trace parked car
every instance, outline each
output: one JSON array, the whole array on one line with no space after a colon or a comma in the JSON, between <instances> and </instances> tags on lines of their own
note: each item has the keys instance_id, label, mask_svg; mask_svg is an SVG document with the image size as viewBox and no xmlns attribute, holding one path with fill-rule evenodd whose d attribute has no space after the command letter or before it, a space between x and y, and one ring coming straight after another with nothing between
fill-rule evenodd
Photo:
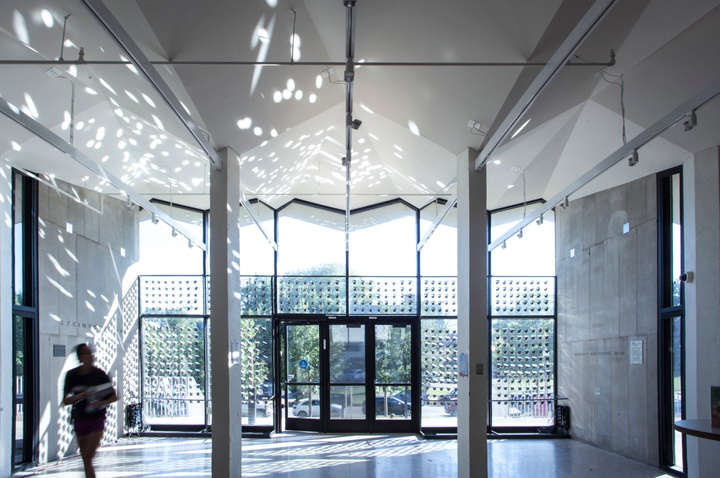
<instances>
[{"instance_id":1,"label":"parked car","mask_svg":"<svg viewBox=\"0 0 720 478\"><path fill-rule=\"evenodd\" d=\"M403 401L407 403L408 407L411 407L412 399L412 394L410 390L400 391L392 396ZM421 393L421 405L425 405L428 401L427 393L423 390Z\"/></svg>"},{"instance_id":2,"label":"parked car","mask_svg":"<svg viewBox=\"0 0 720 478\"><path fill-rule=\"evenodd\" d=\"M410 405L399 399L393 396L387 397L379 396L375 398L376 416L389 416L393 415L398 416L408 416L411 412ZM366 404L363 402L363 413L366 413Z\"/></svg>"},{"instance_id":3,"label":"parked car","mask_svg":"<svg viewBox=\"0 0 720 478\"><path fill-rule=\"evenodd\" d=\"M292 414L297 417L302 418L311 417L320 418L320 400L315 397L312 401L311 406L308 402L308 399L303 399L296 401L292 408ZM331 417L343 417L342 408L339 404L330 403L330 413Z\"/></svg>"},{"instance_id":4,"label":"parked car","mask_svg":"<svg viewBox=\"0 0 720 478\"><path fill-rule=\"evenodd\" d=\"M453 389L450 393L443 395L439 397L439 401L443 406L444 412L451 416L457 416L457 389Z\"/></svg>"}]
</instances>

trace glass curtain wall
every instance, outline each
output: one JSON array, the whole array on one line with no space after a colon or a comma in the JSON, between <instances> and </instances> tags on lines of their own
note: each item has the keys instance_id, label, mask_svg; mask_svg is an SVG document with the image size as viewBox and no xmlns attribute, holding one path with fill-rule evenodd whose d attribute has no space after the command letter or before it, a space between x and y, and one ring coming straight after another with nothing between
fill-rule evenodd
<instances>
[{"instance_id":1,"label":"glass curtain wall","mask_svg":"<svg viewBox=\"0 0 720 478\"><path fill-rule=\"evenodd\" d=\"M556 403L555 362L556 339L554 218L552 212L547 212L542 220L527 226L522 232L522 237L517 235L506 241L505 245L490 252L489 317L489 335L492 373L490 377L489 390L490 427L496 431L520 431L525 430L555 432L555 407ZM491 242L522 220L537 204L529 204L491 213Z\"/></svg>"},{"instance_id":2,"label":"glass curtain wall","mask_svg":"<svg viewBox=\"0 0 720 478\"><path fill-rule=\"evenodd\" d=\"M420 261L421 281L420 290L421 312L421 378L422 424L423 429L433 428L444 429L457 427L457 279L457 210L453 207L445 216L420 250ZM445 206L442 202L434 202L420 211L420 236L424 237Z\"/></svg>"},{"instance_id":3,"label":"glass curtain wall","mask_svg":"<svg viewBox=\"0 0 720 478\"><path fill-rule=\"evenodd\" d=\"M210 423L206 412L210 409L209 358L206 345L209 341L209 318L205 300L207 296L203 250L190 246L187 239L177 233L164 222L153 223L151 215L143 210L140 215L139 281L140 289L140 336L141 388L139 397L128 397L128 400L141 402L143 426L160 430L187 426L202 430ZM174 219L197 238L204 240L205 212L157 201L157 206Z\"/></svg>"},{"instance_id":4,"label":"glass curtain wall","mask_svg":"<svg viewBox=\"0 0 720 478\"><path fill-rule=\"evenodd\" d=\"M38 374L37 370L38 340L37 265L37 183L29 177L14 172L13 177L13 260L14 267L13 338L13 377L14 381L13 400L13 465L28 463L35 459L38 437L36 433L39 414L37 394Z\"/></svg>"},{"instance_id":5,"label":"glass curtain wall","mask_svg":"<svg viewBox=\"0 0 720 478\"><path fill-rule=\"evenodd\" d=\"M659 371L659 433L661 466L676 473L685 472L685 438L674 429L673 423L684 418L684 404L683 400L685 384L684 363L684 286L680 279L683 269L683 227L682 176L680 167L658 175L658 221L659 249L658 271L659 279L659 346L660 354Z\"/></svg>"}]
</instances>

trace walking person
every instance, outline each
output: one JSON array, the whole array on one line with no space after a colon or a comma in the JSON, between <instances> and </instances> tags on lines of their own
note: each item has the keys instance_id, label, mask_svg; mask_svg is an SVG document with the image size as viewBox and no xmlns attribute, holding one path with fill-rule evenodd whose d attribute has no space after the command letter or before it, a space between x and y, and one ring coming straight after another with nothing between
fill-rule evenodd
<instances>
[{"instance_id":1,"label":"walking person","mask_svg":"<svg viewBox=\"0 0 720 478\"><path fill-rule=\"evenodd\" d=\"M83 463L86 478L95 478L96 474L93 465L93 458L103 436L106 416L106 406L118 400L110 378L107 373L93 365L94 359L93 351L87 344L83 343L76 347L75 351L81 365L68 371L65 378L63 404L72 406L71 416Z\"/></svg>"}]
</instances>

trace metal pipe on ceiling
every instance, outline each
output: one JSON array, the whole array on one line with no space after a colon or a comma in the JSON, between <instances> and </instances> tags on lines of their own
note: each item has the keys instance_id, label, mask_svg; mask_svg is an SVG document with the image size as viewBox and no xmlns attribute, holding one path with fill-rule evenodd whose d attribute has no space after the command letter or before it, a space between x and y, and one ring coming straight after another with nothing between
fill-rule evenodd
<instances>
[{"instance_id":1,"label":"metal pipe on ceiling","mask_svg":"<svg viewBox=\"0 0 720 478\"><path fill-rule=\"evenodd\" d=\"M282 66L306 66L314 68L320 66L345 66L347 62L341 61L255 61L254 60L242 61L230 60L226 61L218 60L154 60L147 63L156 66L248 66L252 67L261 66L265 67ZM365 61L361 63L363 67L521 67L543 67L549 64L545 62L413 62L391 61ZM134 65L133 61L115 60L27 60L0 59L0 65L13 65L17 66L34 65L68 66L77 65L91 66L116 65L123 66ZM611 51L611 59L606 62L568 62L563 67L609 67L615 64L615 53Z\"/></svg>"},{"instance_id":2,"label":"metal pipe on ceiling","mask_svg":"<svg viewBox=\"0 0 720 478\"><path fill-rule=\"evenodd\" d=\"M345 244L346 252L349 251L350 207L352 142L352 130L356 128L356 123L352 116L353 114L353 95L354 75L355 25L355 14L356 0L345 0L344 5L346 9L346 59L344 77L346 85L346 116L345 120L346 132L346 147L345 156L343 161L346 171L345 197L346 201L345 216Z\"/></svg>"}]
</instances>

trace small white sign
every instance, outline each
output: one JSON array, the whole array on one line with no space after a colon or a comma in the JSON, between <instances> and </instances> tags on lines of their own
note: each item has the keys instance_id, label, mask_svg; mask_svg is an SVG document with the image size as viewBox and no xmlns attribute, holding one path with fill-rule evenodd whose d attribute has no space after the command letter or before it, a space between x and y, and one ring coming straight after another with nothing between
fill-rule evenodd
<instances>
[{"instance_id":1,"label":"small white sign","mask_svg":"<svg viewBox=\"0 0 720 478\"><path fill-rule=\"evenodd\" d=\"M630 364L643 364L643 340L631 340L630 343Z\"/></svg>"},{"instance_id":2,"label":"small white sign","mask_svg":"<svg viewBox=\"0 0 720 478\"><path fill-rule=\"evenodd\" d=\"M629 233L630 229L629 223L625 223L624 225L623 223L623 234L625 234Z\"/></svg>"}]
</instances>

